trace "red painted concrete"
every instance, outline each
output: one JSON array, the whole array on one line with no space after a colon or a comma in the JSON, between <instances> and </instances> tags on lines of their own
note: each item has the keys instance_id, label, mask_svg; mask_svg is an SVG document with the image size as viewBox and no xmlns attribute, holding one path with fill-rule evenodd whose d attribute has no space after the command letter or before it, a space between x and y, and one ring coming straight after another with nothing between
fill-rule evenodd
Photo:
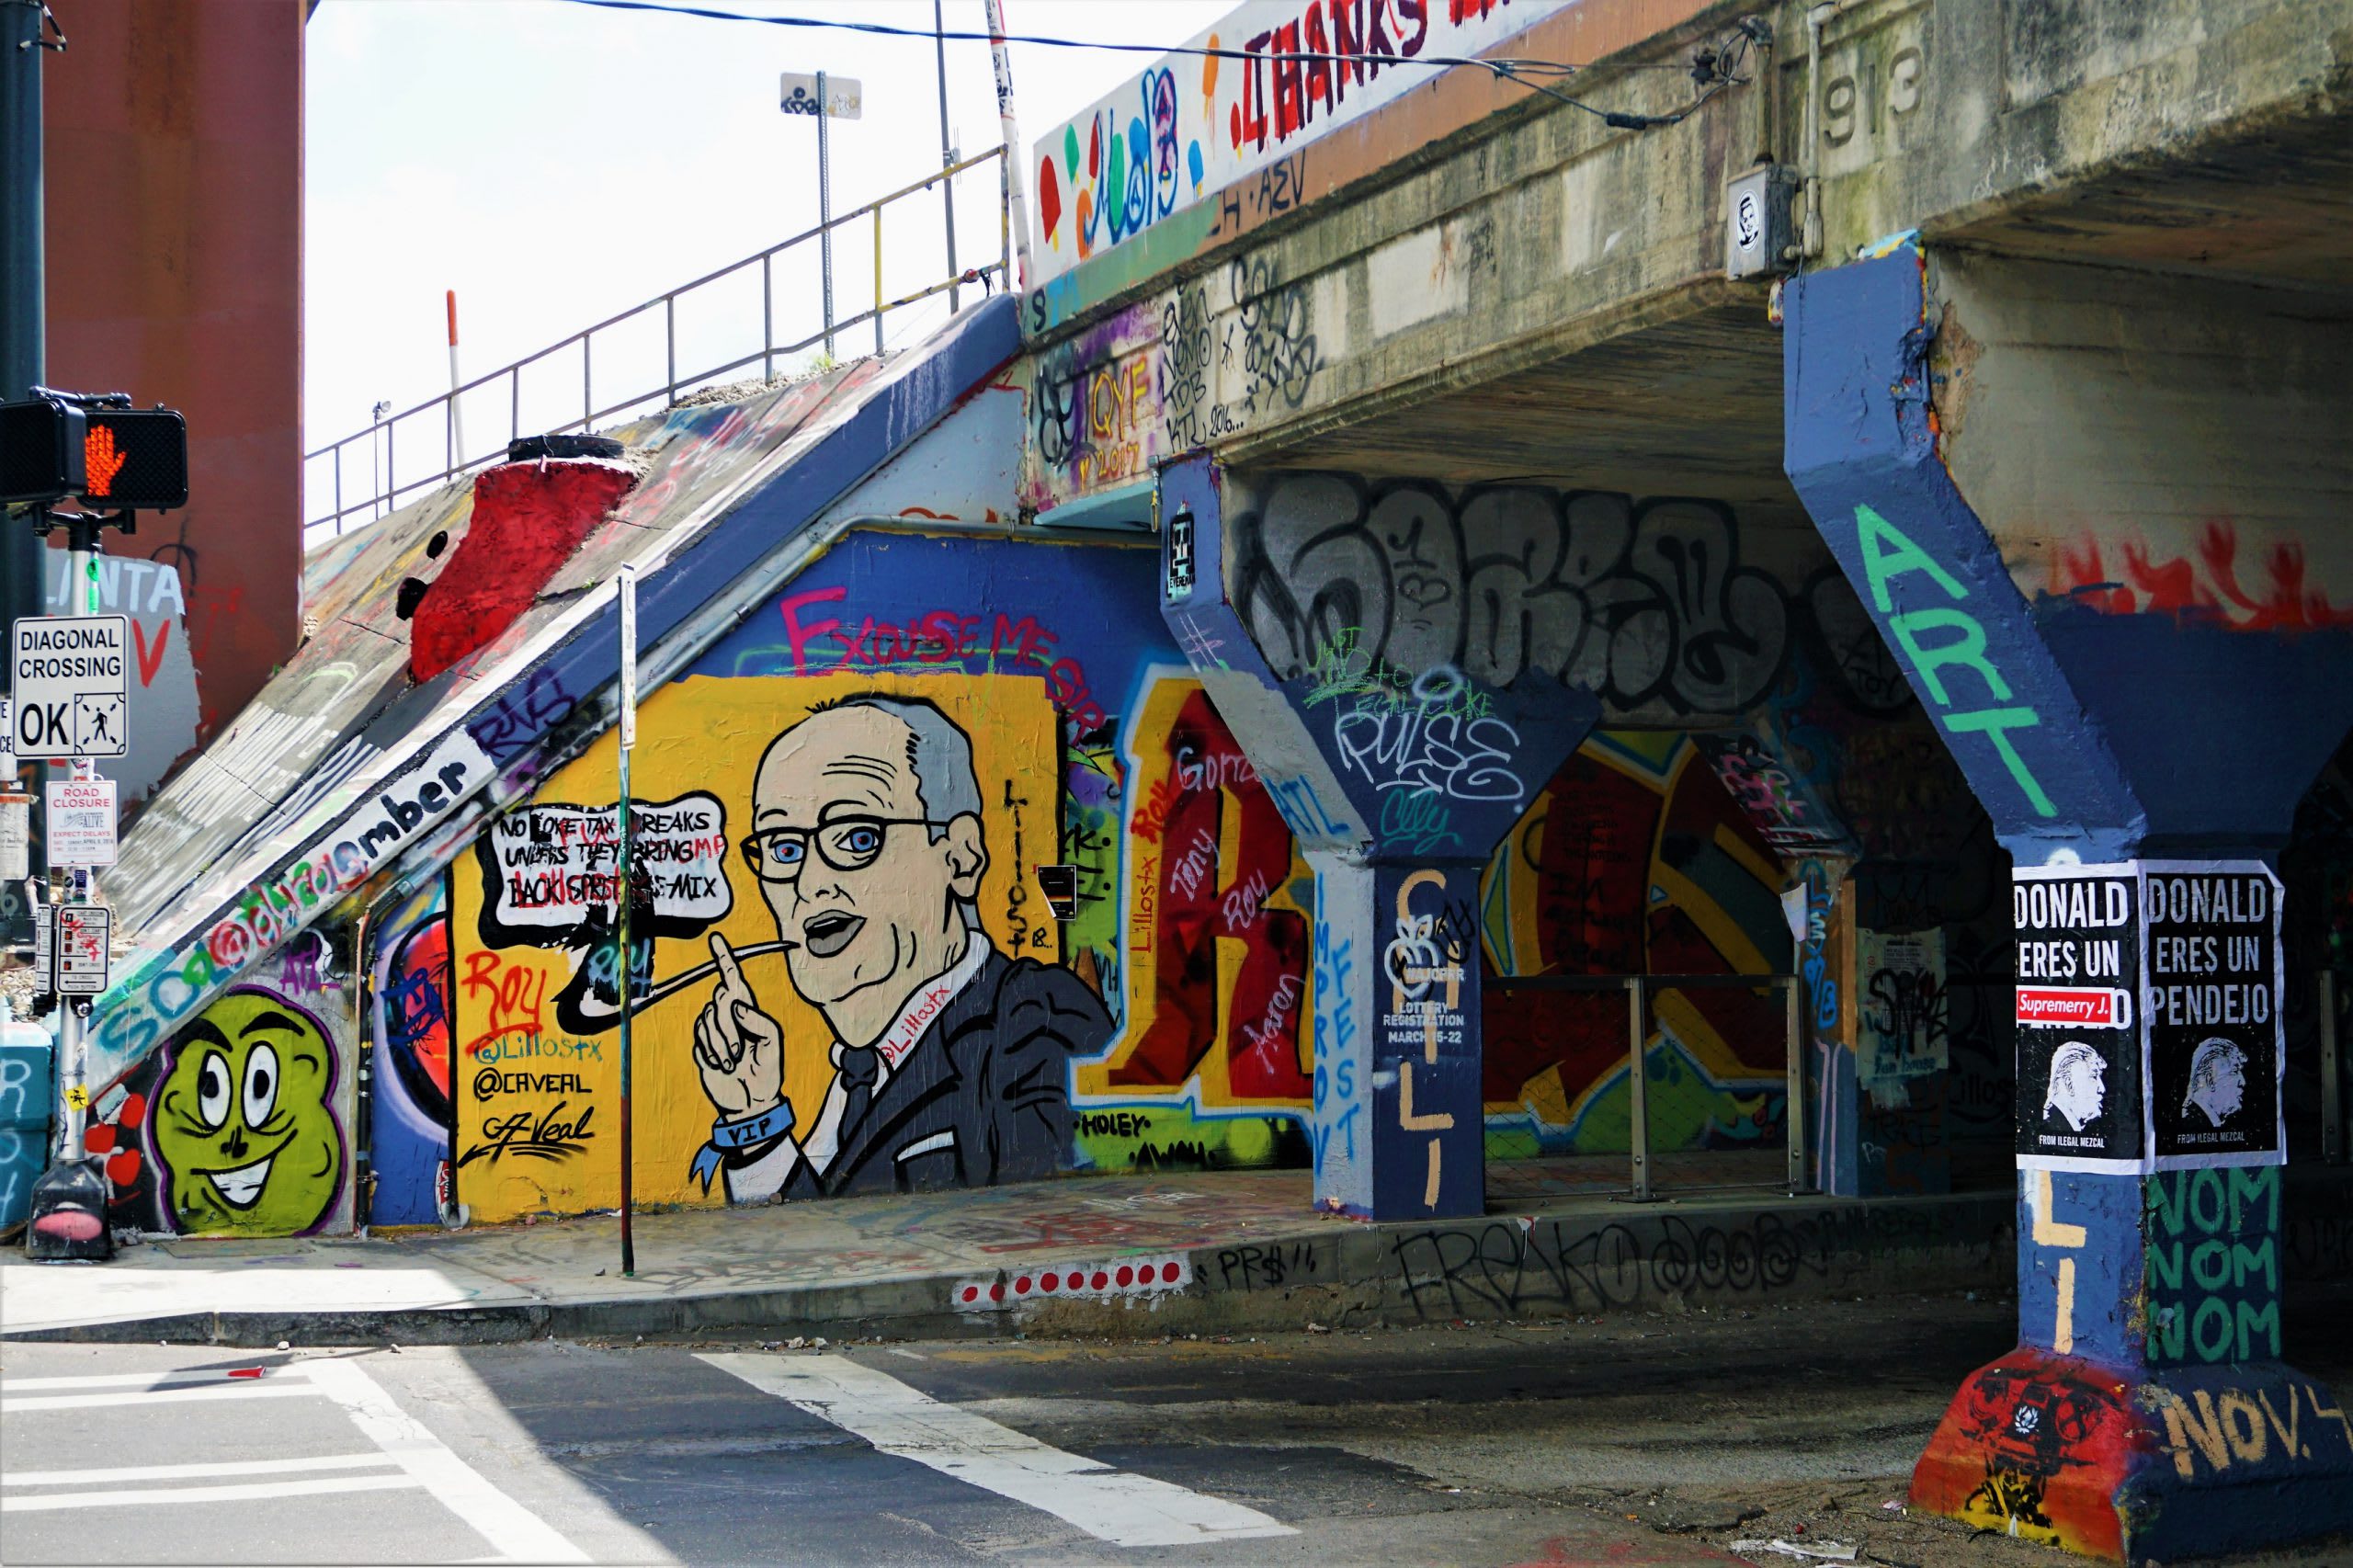
<instances>
[{"instance_id":1,"label":"red painted concrete","mask_svg":"<svg viewBox=\"0 0 2353 1568\"><path fill-rule=\"evenodd\" d=\"M1909 1496L1915 1505L1933 1512L2093 1556L2120 1560L2125 1548L2118 1495L2139 1458L2155 1449L2154 1433L2132 1408L2131 1380L2090 1362L2024 1346L1977 1372L1961 1388L1915 1469Z\"/></svg>"},{"instance_id":2,"label":"red painted concrete","mask_svg":"<svg viewBox=\"0 0 2353 1568\"><path fill-rule=\"evenodd\" d=\"M620 464L590 459L506 463L484 472L475 481L472 518L467 533L420 602L412 621L411 674L418 682L428 679L494 641L514 622L635 480L635 474Z\"/></svg>"},{"instance_id":3,"label":"red painted concrete","mask_svg":"<svg viewBox=\"0 0 2353 1568\"><path fill-rule=\"evenodd\" d=\"M49 382L75 390L119 391L180 408L188 417L191 472L189 506L143 522L135 538L108 537L108 552L169 561L182 575L199 697L199 741L236 713L297 645L301 616L301 348L303 17L301 0L115 0L59 9L71 48L44 61Z\"/></svg>"}]
</instances>

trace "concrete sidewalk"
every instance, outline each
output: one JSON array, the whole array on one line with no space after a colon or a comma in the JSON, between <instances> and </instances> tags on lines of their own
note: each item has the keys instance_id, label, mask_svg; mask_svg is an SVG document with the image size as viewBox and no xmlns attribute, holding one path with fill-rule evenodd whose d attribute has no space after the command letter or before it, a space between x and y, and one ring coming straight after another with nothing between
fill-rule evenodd
<instances>
[{"instance_id":1,"label":"concrete sidewalk","mask_svg":"<svg viewBox=\"0 0 2353 1568\"><path fill-rule=\"evenodd\" d=\"M635 1278L620 1278L617 1217L304 1241L162 1240L128 1248L107 1266L31 1264L11 1248L0 1264L0 1335L21 1339L466 1343L543 1336L890 1337L1062 1332L1122 1335L1541 1316L1808 1293L2006 1285L2011 1267L2008 1194L1859 1201L1718 1190L1636 1206L1612 1199L1622 1161L1554 1159L1492 1166L1489 1219L1374 1225L1314 1214L1303 1170L1077 1178L989 1189L639 1216ZM1661 1162L1664 1189L1754 1174L1717 1155Z\"/></svg>"}]
</instances>

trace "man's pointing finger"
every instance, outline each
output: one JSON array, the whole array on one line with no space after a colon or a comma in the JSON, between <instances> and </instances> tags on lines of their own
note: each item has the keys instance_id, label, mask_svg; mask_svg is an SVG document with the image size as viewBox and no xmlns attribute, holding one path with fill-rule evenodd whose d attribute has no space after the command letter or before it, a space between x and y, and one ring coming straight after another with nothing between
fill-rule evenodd
<instances>
[{"instance_id":1,"label":"man's pointing finger","mask_svg":"<svg viewBox=\"0 0 2353 1568\"><path fill-rule=\"evenodd\" d=\"M752 994L742 974L737 958L722 934L714 930L709 937L709 946L719 970L722 985L740 997L749 1001Z\"/></svg>"}]
</instances>

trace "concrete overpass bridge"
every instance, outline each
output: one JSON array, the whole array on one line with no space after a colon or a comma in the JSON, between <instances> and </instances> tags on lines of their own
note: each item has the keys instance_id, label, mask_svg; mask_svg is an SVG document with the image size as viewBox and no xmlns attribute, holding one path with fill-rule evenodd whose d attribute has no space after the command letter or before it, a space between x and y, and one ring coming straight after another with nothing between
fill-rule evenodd
<instances>
[{"instance_id":1,"label":"concrete overpass bridge","mask_svg":"<svg viewBox=\"0 0 2353 1568\"><path fill-rule=\"evenodd\" d=\"M1790 934L1733 967L1796 974L1788 1107L1804 1124L1799 1179L1865 1195L1992 1165L2018 1187L2020 1348L1962 1389L1915 1481L1922 1505L2108 1556L2212 1551L2347 1522L2353 1473L2306 1450L2212 1438L2203 1411L2336 1407L2283 1361L2276 1314L2279 1165L2344 1156L2328 969L2347 893L2318 821L2341 796L2353 699L2353 538L2342 366L2353 346L2353 8L2340 2L1852 0L1813 6L1291 0L1244 8L1199 42L1245 59L1173 55L1034 147L1024 498L1040 522L1158 526L1168 623L1315 868L1318 1199L1372 1214L1476 1211L1499 1059L1536 1061L1581 1021L1577 975L1681 967L1663 920L1626 943L1569 909L1534 960L1497 952L1491 912L1516 873L1597 888L1620 857L1595 781L1542 789L1588 735L1673 734L1716 771L1777 857ZM1938 1043L1907 1065L1886 1032L1925 990L1928 1036L1976 1037L1984 1084ZM1584 65L1571 76L1391 63L1412 51ZM1704 881L1714 845L1666 856Z\"/></svg>"},{"instance_id":2,"label":"concrete overpass bridge","mask_svg":"<svg viewBox=\"0 0 2353 1568\"><path fill-rule=\"evenodd\" d=\"M1488 1161L1540 1154L1647 1163L1670 1152L1824 1193L1815 1223L1916 1259L1974 1191L2015 1192L2021 1345L1964 1386L1915 1477L1920 1505L2112 1558L2175 1558L2353 1525L2353 1425L2279 1342L2281 1274L2344 1268L2348 1224L2332 979L2353 926L2353 581L2345 538L2346 72L2353 5L1920 0L1742 9L1672 0L1255 0L1025 154L1026 292L976 303L920 345L801 380L709 389L574 448L536 439L310 554L314 631L245 710L145 805L104 885L130 944L68 1069L67 1137L105 1156L115 1228L247 1236L983 1186L1062 1173L1289 1166L1319 1210L1445 1225L1486 1211ZM619 764L620 568L638 581L641 749ZM247 1128L299 1103L311 1158L252 1160ZM1757 1232L1695 1265L1776 1288L1775 1244ZM859 756L870 790L801 764Z\"/></svg>"}]
</instances>

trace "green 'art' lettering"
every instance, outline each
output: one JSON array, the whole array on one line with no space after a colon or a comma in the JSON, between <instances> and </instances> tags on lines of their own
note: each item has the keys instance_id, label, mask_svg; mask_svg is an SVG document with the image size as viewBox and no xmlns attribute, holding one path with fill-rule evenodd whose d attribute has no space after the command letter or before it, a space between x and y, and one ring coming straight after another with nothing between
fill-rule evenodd
<instances>
[{"instance_id":1,"label":"green 'art' lettering","mask_svg":"<svg viewBox=\"0 0 2353 1568\"><path fill-rule=\"evenodd\" d=\"M1890 631L1904 648L1939 707L1950 707L1953 700L1938 671L1942 666L1958 665L1975 670L1995 699L2006 701L2012 696L2009 685L1985 656L1985 633L1977 620L1960 609L1938 608L1895 615L1889 622ZM1949 640L1925 646L1920 634L1931 631L1955 632Z\"/></svg>"},{"instance_id":2,"label":"green 'art' lettering","mask_svg":"<svg viewBox=\"0 0 2353 1568\"><path fill-rule=\"evenodd\" d=\"M1882 616L1893 613L1888 583L1907 572L1926 572L1955 602L1968 598L1968 591L1906 535L1867 505L1857 506L1856 516L1865 573L1874 604Z\"/></svg>"},{"instance_id":3,"label":"green 'art' lettering","mask_svg":"<svg viewBox=\"0 0 2353 1568\"><path fill-rule=\"evenodd\" d=\"M1871 600L1938 708L1950 708L1953 699L1938 670L1955 665L1975 670L1995 701L2009 700L2012 687L1985 655L1985 634L1980 622L1963 611L1940 606L1894 614L1890 583L1906 573L1924 573L1956 602L1969 598L1969 591L1907 535L1868 505L1857 505L1856 518L1863 568ZM2013 745L2006 731L2039 726L2040 717L2031 707L2009 707L1938 715L1948 733L1983 734L1992 743L2008 773L2040 817L2055 817L2056 808ZM1951 632L1949 639L1924 646L1921 634L1933 631Z\"/></svg>"}]
</instances>

